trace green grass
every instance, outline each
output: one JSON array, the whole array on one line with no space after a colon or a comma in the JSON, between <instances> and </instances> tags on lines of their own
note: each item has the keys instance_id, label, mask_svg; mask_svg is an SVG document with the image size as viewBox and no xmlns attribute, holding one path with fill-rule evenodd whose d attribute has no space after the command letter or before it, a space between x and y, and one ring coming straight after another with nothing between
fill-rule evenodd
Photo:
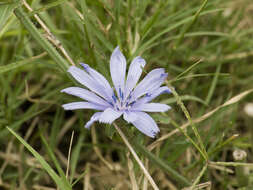
<instances>
[{"instance_id":1,"label":"green grass","mask_svg":"<svg viewBox=\"0 0 253 190\"><path fill-rule=\"evenodd\" d=\"M252 0L238 1L229 0L177 1L165 0L155 1L127 0L123 1L97 0L28 0L26 5L17 0L2 0L0 4L0 189L71 189L75 190L100 189L152 189L139 164L130 153L114 126L95 123L92 130L87 130L83 127L94 112L93 110L64 111L61 105L78 99L61 93L61 89L77 84L66 71L70 65L84 62L101 72L110 82L109 62L112 51L118 44L126 57L128 65L135 56L140 55L147 61L145 73L154 68L163 67L169 75L166 84L175 88L172 94L159 96L155 101L168 104L173 108L169 112L150 114L158 124L161 131L155 139L148 138L122 119L118 119L116 123L124 133L159 189L213 189L217 190L232 189L248 190L253 189L253 118L244 111L245 105L253 101L253 48L253 23L250 16L253 8ZM241 160L236 160L233 154L239 151L246 153L247 157Z\"/></svg>"}]
</instances>

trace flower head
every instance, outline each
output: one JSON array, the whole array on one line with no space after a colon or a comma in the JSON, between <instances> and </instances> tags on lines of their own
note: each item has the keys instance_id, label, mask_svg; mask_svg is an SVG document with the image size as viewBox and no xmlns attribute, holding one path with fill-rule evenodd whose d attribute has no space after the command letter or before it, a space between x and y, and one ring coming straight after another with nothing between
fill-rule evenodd
<instances>
[{"instance_id":1,"label":"flower head","mask_svg":"<svg viewBox=\"0 0 253 190\"><path fill-rule=\"evenodd\" d=\"M167 76L164 69L160 68L150 71L141 82L137 84L141 76L143 68L146 64L145 60L140 57L134 58L130 65L127 77L125 77L126 73L126 59L119 49L118 46L112 53L110 61L110 71L114 89L110 85L103 75L90 67L86 64L81 63L83 70L75 66L71 66L68 71L76 80L88 89L77 87L70 87L62 90L62 92L79 97L86 101L75 102L64 104L63 107L65 110L88 109L98 110L101 112L96 112L86 124L85 127L88 128L96 121L103 123L111 123L122 115L127 122L131 123L139 130L148 136L153 137L159 132L159 128L153 119L146 112L164 112L170 109L169 105L158 103L151 103L149 102L162 93L170 93L170 89L165 86L161 86L165 80Z\"/></svg>"}]
</instances>

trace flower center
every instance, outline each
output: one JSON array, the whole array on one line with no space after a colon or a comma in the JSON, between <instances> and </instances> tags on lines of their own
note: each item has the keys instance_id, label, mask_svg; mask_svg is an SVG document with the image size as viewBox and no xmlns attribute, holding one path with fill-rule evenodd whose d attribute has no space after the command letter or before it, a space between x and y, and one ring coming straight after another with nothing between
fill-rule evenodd
<instances>
[{"instance_id":1,"label":"flower center","mask_svg":"<svg viewBox=\"0 0 253 190\"><path fill-rule=\"evenodd\" d=\"M113 101L113 103L109 103L114 107L115 110L120 111L129 111L129 110L135 102L136 101L134 101L130 103L129 103L131 98L131 94L125 99L124 100L124 95L121 89L119 87L119 96L121 97L117 98L114 94L112 97Z\"/></svg>"},{"instance_id":2,"label":"flower center","mask_svg":"<svg viewBox=\"0 0 253 190\"><path fill-rule=\"evenodd\" d=\"M118 111L127 111L131 108L132 104L132 102L130 105L127 101L123 102L123 100L121 100L117 99L117 100L114 104L114 109Z\"/></svg>"}]
</instances>

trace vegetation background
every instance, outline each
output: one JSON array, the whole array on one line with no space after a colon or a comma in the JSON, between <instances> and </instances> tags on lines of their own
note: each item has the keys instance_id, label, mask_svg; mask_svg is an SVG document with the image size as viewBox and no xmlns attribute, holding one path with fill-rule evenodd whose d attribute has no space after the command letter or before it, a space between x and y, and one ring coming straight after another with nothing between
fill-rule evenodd
<instances>
[{"instance_id":1,"label":"vegetation background","mask_svg":"<svg viewBox=\"0 0 253 190\"><path fill-rule=\"evenodd\" d=\"M131 154L114 127L96 123L89 131L83 127L92 114L93 110L64 111L61 104L78 99L61 93L60 90L74 84L66 72L69 65L84 62L95 68L109 79L109 59L112 51L118 44L129 62L138 54L147 60L146 73L153 68L164 67L169 74L167 85L175 87L173 94L160 96L156 101L172 105L172 110L163 114L151 114L162 130L156 139L148 138L121 119L117 119L117 124L124 133L152 177L159 189L180 189L249 190L253 189L253 118L252 114L253 68L253 0L193 0L189 1L179 0L101 0L0 0L0 7L0 189L42 190L61 189L72 190L107 189L153 189L139 165Z\"/></svg>"}]
</instances>

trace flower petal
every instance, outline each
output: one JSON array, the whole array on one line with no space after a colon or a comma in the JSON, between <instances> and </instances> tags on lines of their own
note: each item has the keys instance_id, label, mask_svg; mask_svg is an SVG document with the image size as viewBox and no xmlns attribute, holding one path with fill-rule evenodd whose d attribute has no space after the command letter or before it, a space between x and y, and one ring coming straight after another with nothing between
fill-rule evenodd
<instances>
[{"instance_id":1,"label":"flower petal","mask_svg":"<svg viewBox=\"0 0 253 190\"><path fill-rule=\"evenodd\" d=\"M69 73L80 83L85 86L92 91L109 101L106 95L106 91L104 87L102 86L88 74L84 71L75 66L70 66L70 68L68 70Z\"/></svg>"},{"instance_id":2,"label":"flower petal","mask_svg":"<svg viewBox=\"0 0 253 190\"><path fill-rule=\"evenodd\" d=\"M143 112L125 112L124 115L124 119L128 122L132 123L137 129L146 135L150 137L154 138L156 134L160 131L157 125L153 119L147 114Z\"/></svg>"},{"instance_id":3,"label":"flower petal","mask_svg":"<svg viewBox=\"0 0 253 190\"><path fill-rule=\"evenodd\" d=\"M170 88L169 88L166 86L161 86L163 87L159 87L159 88L154 90L150 92L148 96L149 96L149 100L147 101L150 101L157 97L158 96L162 94L166 93L170 94L171 92Z\"/></svg>"},{"instance_id":4,"label":"flower petal","mask_svg":"<svg viewBox=\"0 0 253 190\"><path fill-rule=\"evenodd\" d=\"M149 92L146 94L147 95L137 100L135 104L137 105L150 102L151 101L158 96L165 93L171 93L171 90L166 86L162 86L164 87L160 87L156 89L151 92Z\"/></svg>"},{"instance_id":5,"label":"flower petal","mask_svg":"<svg viewBox=\"0 0 253 190\"><path fill-rule=\"evenodd\" d=\"M112 124L111 123L122 115L122 112L115 111L115 110L111 108L107 108L101 115L99 119L99 122L106 123Z\"/></svg>"},{"instance_id":6,"label":"flower petal","mask_svg":"<svg viewBox=\"0 0 253 190\"><path fill-rule=\"evenodd\" d=\"M126 60L124 56L121 52L119 48L120 47L116 47L111 56L110 61L110 71L112 80L117 93L119 98L123 99L123 96L124 92L123 92L125 84L126 63Z\"/></svg>"},{"instance_id":7,"label":"flower petal","mask_svg":"<svg viewBox=\"0 0 253 190\"><path fill-rule=\"evenodd\" d=\"M160 68L161 69L155 69L150 72L137 86L134 90L132 94L132 97L130 102L134 101L138 98L143 95L160 87L161 85L167 77L167 73L164 72L164 69Z\"/></svg>"},{"instance_id":8,"label":"flower petal","mask_svg":"<svg viewBox=\"0 0 253 190\"><path fill-rule=\"evenodd\" d=\"M83 63L80 63L88 74L98 83L103 87L105 88L105 92L107 93L108 99L109 97L112 101L112 97L114 94L113 89L111 87L109 83L104 76L88 65Z\"/></svg>"},{"instance_id":9,"label":"flower petal","mask_svg":"<svg viewBox=\"0 0 253 190\"><path fill-rule=\"evenodd\" d=\"M103 112L97 112L95 113L94 113L90 120L85 124L85 128L88 128L89 129L92 124L96 121L98 121L100 116L102 113Z\"/></svg>"},{"instance_id":10,"label":"flower petal","mask_svg":"<svg viewBox=\"0 0 253 190\"><path fill-rule=\"evenodd\" d=\"M134 104L131 109L131 111L137 111L152 112L165 112L169 110L170 108L171 110L171 107L165 104L157 103L144 103L146 104L142 104L136 105Z\"/></svg>"},{"instance_id":11,"label":"flower petal","mask_svg":"<svg viewBox=\"0 0 253 190\"><path fill-rule=\"evenodd\" d=\"M125 99L127 98L129 94L135 86L137 83L142 73L142 71L144 67L146 64L145 60L139 56L132 61L130 65L126 82L125 93Z\"/></svg>"},{"instance_id":12,"label":"flower petal","mask_svg":"<svg viewBox=\"0 0 253 190\"><path fill-rule=\"evenodd\" d=\"M88 90L78 87L71 87L67 88L60 91L62 92L79 97L85 100L93 103L98 104L105 106L111 106L110 104L103 99L98 96L94 93Z\"/></svg>"},{"instance_id":13,"label":"flower petal","mask_svg":"<svg viewBox=\"0 0 253 190\"><path fill-rule=\"evenodd\" d=\"M70 110L85 109L90 109L101 110L105 110L105 109L109 107L107 106L105 106L101 105L88 102L71 102L73 103L63 104L62 107L66 110Z\"/></svg>"},{"instance_id":14,"label":"flower petal","mask_svg":"<svg viewBox=\"0 0 253 190\"><path fill-rule=\"evenodd\" d=\"M123 113L125 114L123 116L124 120L125 120L129 123L131 123L135 121L136 119L137 121L138 115L133 112L127 111Z\"/></svg>"}]
</instances>

